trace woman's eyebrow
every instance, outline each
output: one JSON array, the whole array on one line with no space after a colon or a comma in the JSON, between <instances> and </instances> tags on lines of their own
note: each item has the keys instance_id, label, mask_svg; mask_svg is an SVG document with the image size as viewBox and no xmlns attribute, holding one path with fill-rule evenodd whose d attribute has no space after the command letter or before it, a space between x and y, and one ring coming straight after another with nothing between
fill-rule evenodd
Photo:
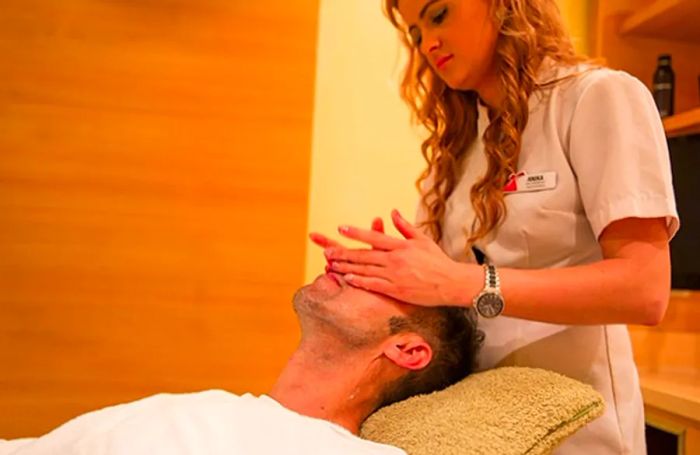
<instances>
[{"instance_id":1,"label":"woman's eyebrow","mask_svg":"<svg viewBox=\"0 0 700 455\"><path fill-rule=\"evenodd\" d=\"M432 4L438 1L439 0L428 0L422 8L419 14L419 19L422 19L424 16L428 7Z\"/></svg>"},{"instance_id":2,"label":"woman's eyebrow","mask_svg":"<svg viewBox=\"0 0 700 455\"><path fill-rule=\"evenodd\" d=\"M419 20L423 19L428 8L431 5L440 0L428 0L423 6L420 11L419 14ZM408 32L410 33L416 27L415 23L408 28Z\"/></svg>"}]
</instances>

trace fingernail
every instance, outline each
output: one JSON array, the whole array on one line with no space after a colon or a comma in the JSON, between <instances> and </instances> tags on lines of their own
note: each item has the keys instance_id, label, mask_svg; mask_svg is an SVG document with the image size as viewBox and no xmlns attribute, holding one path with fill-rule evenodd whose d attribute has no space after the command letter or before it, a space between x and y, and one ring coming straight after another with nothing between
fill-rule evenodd
<instances>
[{"instance_id":1,"label":"fingernail","mask_svg":"<svg viewBox=\"0 0 700 455\"><path fill-rule=\"evenodd\" d=\"M340 233L345 233L349 231L349 226L343 225L341 227L340 225L338 229Z\"/></svg>"},{"instance_id":2,"label":"fingernail","mask_svg":"<svg viewBox=\"0 0 700 455\"><path fill-rule=\"evenodd\" d=\"M344 280L350 282L348 281L353 281L355 277L353 274L348 274L344 275Z\"/></svg>"}]
</instances>

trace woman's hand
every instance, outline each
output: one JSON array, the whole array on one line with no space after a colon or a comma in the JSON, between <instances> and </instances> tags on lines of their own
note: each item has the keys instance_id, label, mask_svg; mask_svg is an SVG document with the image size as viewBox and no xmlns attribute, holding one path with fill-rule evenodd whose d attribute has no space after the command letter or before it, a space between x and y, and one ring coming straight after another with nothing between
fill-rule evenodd
<instances>
[{"instance_id":1,"label":"woman's hand","mask_svg":"<svg viewBox=\"0 0 700 455\"><path fill-rule=\"evenodd\" d=\"M342 244L327 237L321 234L311 232L309 236L312 241L319 246L326 250L333 247L345 248ZM373 219L371 226L372 230L377 232L384 233L384 229L383 222L382 218L378 217ZM329 260L327 258L327 264L325 268L327 274L331 269L331 265Z\"/></svg>"},{"instance_id":2,"label":"woman's hand","mask_svg":"<svg viewBox=\"0 0 700 455\"><path fill-rule=\"evenodd\" d=\"M383 294L404 302L426 306L454 305L467 306L471 304L471 298L478 292L483 281L483 273L480 267L454 261L448 257L432 239L404 219L395 209L392 213L392 222L404 238L396 238L386 235L379 229L366 230L342 225L338 230L343 236L369 244L372 249L349 249L318 234L312 234L312 240L325 248L324 252L332 270L343 275L346 282L356 287Z\"/></svg>"}]
</instances>

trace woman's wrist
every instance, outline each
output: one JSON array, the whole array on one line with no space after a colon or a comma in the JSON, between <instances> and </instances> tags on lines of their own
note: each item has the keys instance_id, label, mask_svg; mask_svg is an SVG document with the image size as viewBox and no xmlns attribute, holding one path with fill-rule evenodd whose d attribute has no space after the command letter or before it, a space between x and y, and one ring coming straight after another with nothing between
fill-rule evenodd
<instances>
[{"instance_id":1,"label":"woman's wrist","mask_svg":"<svg viewBox=\"0 0 700 455\"><path fill-rule=\"evenodd\" d=\"M482 267L478 265L459 262L455 261L450 280L448 300L451 306L471 307L473 303L473 299L483 290L484 284L484 272Z\"/></svg>"}]
</instances>

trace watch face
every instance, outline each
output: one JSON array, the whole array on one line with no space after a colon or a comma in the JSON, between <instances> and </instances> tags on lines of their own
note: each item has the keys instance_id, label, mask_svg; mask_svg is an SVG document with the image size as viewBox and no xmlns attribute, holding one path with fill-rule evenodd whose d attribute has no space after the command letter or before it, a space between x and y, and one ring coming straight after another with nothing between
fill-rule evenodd
<instances>
[{"instance_id":1,"label":"watch face","mask_svg":"<svg viewBox=\"0 0 700 455\"><path fill-rule=\"evenodd\" d=\"M480 315L487 318L492 318L497 316L503 311L504 303L502 297L495 293L486 293L478 298L477 303L477 310Z\"/></svg>"}]
</instances>

